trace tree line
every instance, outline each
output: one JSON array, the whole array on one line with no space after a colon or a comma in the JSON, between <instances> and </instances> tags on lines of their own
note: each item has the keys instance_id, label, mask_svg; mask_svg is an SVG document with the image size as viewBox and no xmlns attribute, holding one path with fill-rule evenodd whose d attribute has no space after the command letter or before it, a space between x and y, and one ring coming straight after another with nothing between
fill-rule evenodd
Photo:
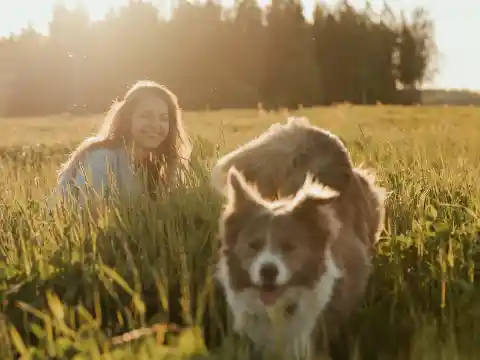
<instances>
[{"instance_id":1,"label":"tree line","mask_svg":"<svg viewBox=\"0 0 480 360\"><path fill-rule=\"evenodd\" d=\"M67 111L86 112L100 112L105 110L115 98L122 96L128 86L140 79L150 79L166 85L178 95L182 108L189 110L256 107L260 103L266 108L328 105L339 102L358 104L408 104L418 101L417 89L429 77L435 48L432 31L433 25L425 9L417 8L409 16L394 14L386 4L381 12L375 12L368 4L358 11L345 0L332 7L317 4L311 21L307 21L300 0L272 0L271 5L261 9L256 0L236 0L234 8L224 8L215 0L194 3L179 0L168 19L161 17L157 8L147 1L131 0L127 5L113 9L100 21L91 21L83 7L69 9L59 3L54 7L48 33L42 35L29 26L19 34L0 39L0 113L9 116L42 115Z\"/></svg>"}]
</instances>

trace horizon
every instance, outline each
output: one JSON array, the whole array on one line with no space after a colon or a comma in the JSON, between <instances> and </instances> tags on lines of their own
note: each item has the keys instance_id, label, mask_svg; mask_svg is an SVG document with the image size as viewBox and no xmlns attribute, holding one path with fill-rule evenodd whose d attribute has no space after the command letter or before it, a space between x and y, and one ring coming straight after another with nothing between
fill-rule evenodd
<instances>
[{"instance_id":1,"label":"horizon","mask_svg":"<svg viewBox=\"0 0 480 360\"><path fill-rule=\"evenodd\" d=\"M461 90L480 91L480 73L477 69L480 58L480 52L473 46L462 48L464 34L480 32L480 23L474 15L480 13L480 2L474 4L470 3L468 8L452 7L448 4L432 0L392 0L387 2L397 14L404 9L408 16L415 7L425 7L434 23L434 35L438 50L438 56L435 62L438 71L433 80L425 83L423 89ZM0 13L6 14L10 12L4 19L0 14L0 38L21 32L25 28L30 25L36 30L44 34L48 33L48 24L51 18L52 7L57 2L63 2L68 6L83 3L87 10L92 21L100 20L104 17L108 10L126 4L128 0L63 0L36 0L37 6L32 10L32 0L17 0L12 3L0 3ZM160 14L167 16L171 10L171 1L160 0L150 0L159 10ZM310 19L316 0L303 0L305 16ZM361 0L350 0L351 5L358 9L364 7L365 1ZM374 10L382 8L383 0L371 0L370 2ZM325 0L321 2L329 6L337 4L339 0ZM231 7L235 0L221 0L224 6ZM268 0L259 0L260 5L264 8L270 1Z\"/></svg>"}]
</instances>

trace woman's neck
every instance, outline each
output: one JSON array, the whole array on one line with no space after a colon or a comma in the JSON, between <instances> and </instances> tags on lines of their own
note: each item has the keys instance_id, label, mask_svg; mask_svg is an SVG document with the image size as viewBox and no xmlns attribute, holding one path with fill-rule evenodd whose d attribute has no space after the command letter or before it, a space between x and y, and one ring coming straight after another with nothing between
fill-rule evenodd
<instances>
[{"instance_id":1,"label":"woman's neck","mask_svg":"<svg viewBox=\"0 0 480 360\"><path fill-rule=\"evenodd\" d=\"M128 145L130 146L127 146L127 152L131 160L136 163L141 163L146 160L147 160L150 154L149 150L144 148L132 145Z\"/></svg>"}]
</instances>

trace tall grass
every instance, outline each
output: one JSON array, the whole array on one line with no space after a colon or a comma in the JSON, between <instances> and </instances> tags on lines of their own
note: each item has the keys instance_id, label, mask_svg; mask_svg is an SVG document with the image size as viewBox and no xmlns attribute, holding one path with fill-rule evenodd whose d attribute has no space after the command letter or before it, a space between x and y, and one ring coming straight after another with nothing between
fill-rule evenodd
<instances>
[{"instance_id":1,"label":"tall grass","mask_svg":"<svg viewBox=\"0 0 480 360\"><path fill-rule=\"evenodd\" d=\"M208 170L216 148L223 152L257 134L274 121L284 121L274 115L261 118L253 113L233 112L189 115L193 119L215 117L224 119L225 144L205 133L201 142L197 141L192 169L185 174L185 184L156 202L146 199L133 203L110 202L98 216L83 216L78 211L46 212L44 201L52 187L56 169L73 145L67 143L28 147L6 147L0 150L0 303L0 358L7 359L16 357L29 358L123 359L135 357L139 359L250 359L248 347L231 333L229 315L221 292L213 279L218 246L217 221L223 200L208 186ZM391 192L387 202L386 228L378 245L374 271L363 305L350 321L347 332L338 345L350 349L350 359L463 359L477 359L480 353L480 219L480 144L480 128L474 119L442 118L442 110L379 108L330 109L326 120L324 110L304 110L304 115L339 134L346 143L356 164L362 163L375 169L379 182ZM201 129L202 120L192 127Z\"/></svg>"}]
</instances>

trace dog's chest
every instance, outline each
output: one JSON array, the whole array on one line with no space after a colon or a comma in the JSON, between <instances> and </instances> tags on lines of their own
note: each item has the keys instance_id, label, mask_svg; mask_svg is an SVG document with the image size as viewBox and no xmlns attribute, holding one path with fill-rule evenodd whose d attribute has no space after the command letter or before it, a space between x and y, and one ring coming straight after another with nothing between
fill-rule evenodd
<instances>
[{"instance_id":1,"label":"dog's chest","mask_svg":"<svg viewBox=\"0 0 480 360\"><path fill-rule=\"evenodd\" d=\"M322 294L323 287L319 281L319 285L312 290L290 288L284 295L283 301L274 308L267 311L264 305L259 302L258 296L253 292L248 291L238 294L231 294L227 297L234 315L236 331L246 336L254 343L256 348L274 352L281 355L276 357L289 360L296 359L309 359L312 351L311 346L312 335L318 323L320 314L328 301L324 301Z\"/></svg>"},{"instance_id":2,"label":"dog's chest","mask_svg":"<svg viewBox=\"0 0 480 360\"><path fill-rule=\"evenodd\" d=\"M317 318L315 315L315 309L307 308L303 300L293 305L280 307L272 310L259 313L246 313L243 331L258 347L271 350L278 349L282 349L282 354L307 354L309 350L311 335L316 325Z\"/></svg>"}]
</instances>

